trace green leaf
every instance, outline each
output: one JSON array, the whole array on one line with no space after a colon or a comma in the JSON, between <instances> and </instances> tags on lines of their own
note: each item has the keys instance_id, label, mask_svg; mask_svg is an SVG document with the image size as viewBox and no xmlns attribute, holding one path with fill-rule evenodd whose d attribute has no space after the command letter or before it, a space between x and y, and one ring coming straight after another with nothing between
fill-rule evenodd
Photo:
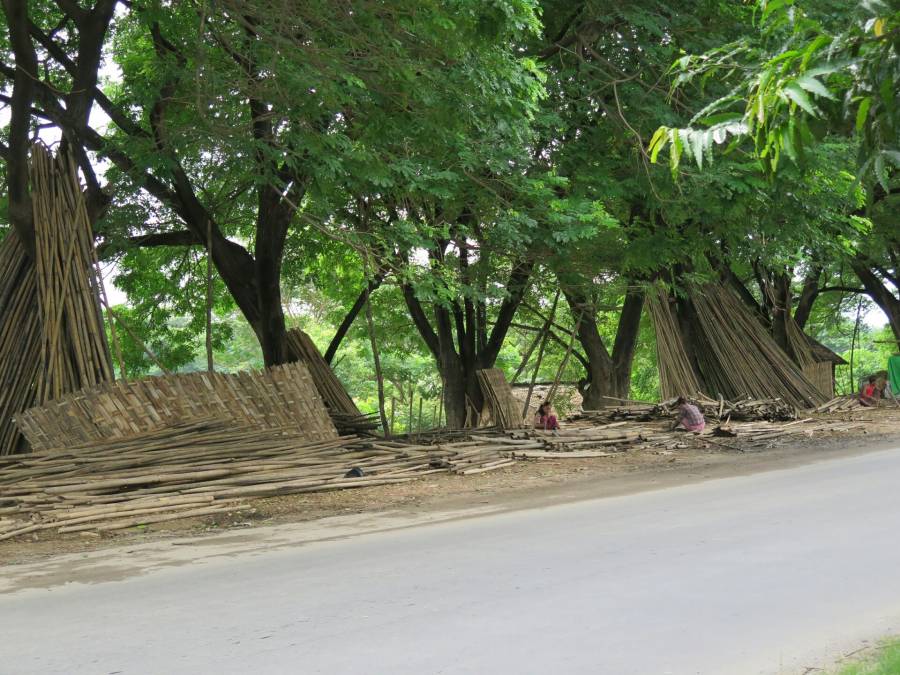
<instances>
[{"instance_id":1,"label":"green leaf","mask_svg":"<svg viewBox=\"0 0 900 675\"><path fill-rule=\"evenodd\" d=\"M862 130L866 122L867 116L872 103L872 97L864 97L860 103L856 117L856 129L858 132Z\"/></svg>"},{"instance_id":2,"label":"green leaf","mask_svg":"<svg viewBox=\"0 0 900 675\"><path fill-rule=\"evenodd\" d=\"M668 137L669 129L664 126L660 126L656 131L651 139L648 147L650 154L651 163L656 163L660 151L665 147Z\"/></svg>"},{"instance_id":3,"label":"green leaf","mask_svg":"<svg viewBox=\"0 0 900 675\"><path fill-rule=\"evenodd\" d=\"M690 139L695 161L701 170L703 167L704 143L703 133L701 132L692 131Z\"/></svg>"},{"instance_id":4,"label":"green leaf","mask_svg":"<svg viewBox=\"0 0 900 675\"><path fill-rule=\"evenodd\" d=\"M887 191L890 191L888 177L884 162L884 153L879 153L874 160L874 170L877 178L882 187Z\"/></svg>"},{"instance_id":5,"label":"green leaf","mask_svg":"<svg viewBox=\"0 0 900 675\"><path fill-rule=\"evenodd\" d=\"M795 80L796 84L805 90L831 100L836 100L836 98L828 88L820 81L813 77L808 75L804 75Z\"/></svg>"},{"instance_id":6,"label":"green leaf","mask_svg":"<svg viewBox=\"0 0 900 675\"><path fill-rule=\"evenodd\" d=\"M818 112L815 106L813 105L805 91L795 82L790 82L782 90L788 98L809 114L813 116L818 116Z\"/></svg>"}]
</instances>

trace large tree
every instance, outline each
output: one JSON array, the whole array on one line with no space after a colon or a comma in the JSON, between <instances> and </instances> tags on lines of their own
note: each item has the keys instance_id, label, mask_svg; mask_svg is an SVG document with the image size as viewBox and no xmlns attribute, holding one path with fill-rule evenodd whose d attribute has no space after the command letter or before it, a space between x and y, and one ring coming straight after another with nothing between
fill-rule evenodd
<instances>
[{"instance_id":1,"label":"large tree","mask_svg":"<svg viewBox=\"0 0 900 675\"><path fill-rule=\"evenodd\" d=\"M9 180L9 218L27 243L30 233L26 162L29 137L38 123L56 125L76 155L87 182L90 207L108 253L131 247L164 247L174 261L185 246L206 249L228 291L258 337L267 365L286 360L280 273L290 230L299 227L350 237L345 224L333 214L306 218L308 202L354 186L348 179L363 175L369 182L416 175L415 144L427 144L431 153L477 124L496 124L502 113L512 117L525 113L516 97L530 90L530 66L510 49L517 33L537 26L533 9L528 2L484 3L361 2L352 6L324 1L301 4L262 0L165 4L149 0L118 5L114 0L101 0L87 9L74 2L6 3L7 51L0 73L13 87L7 98L11 115L9 143L2 148ZM116 74L106 83L99 77L103 64ZM93 155L112 167L99 174ZM413 148L400 157L394 150L404 143ZM123 216L142 212L142 219L126 223Z\"/></svg>"}]
</instances>

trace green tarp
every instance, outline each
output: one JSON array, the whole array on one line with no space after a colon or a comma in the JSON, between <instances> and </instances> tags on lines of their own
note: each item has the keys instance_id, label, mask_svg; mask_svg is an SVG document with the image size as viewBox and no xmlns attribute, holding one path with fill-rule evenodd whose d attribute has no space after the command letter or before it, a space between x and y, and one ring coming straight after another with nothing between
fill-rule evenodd
<instances>
[{"instance_id":1,"label":"green tarp","mask_svg":"<svg viewBox=\"0 0 900 675\"><path fill-rule=\"evenodd\" d=\"M900 355L894 355L888 358L888 378L891 386L891 390L895 396L900 396Z\"/></svg>"}]
</instances>

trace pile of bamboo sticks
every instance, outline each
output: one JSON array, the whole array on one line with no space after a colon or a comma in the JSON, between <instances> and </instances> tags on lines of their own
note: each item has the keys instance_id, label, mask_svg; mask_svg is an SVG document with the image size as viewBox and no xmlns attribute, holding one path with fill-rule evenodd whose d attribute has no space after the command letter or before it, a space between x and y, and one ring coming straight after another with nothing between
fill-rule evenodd
<instances>
[{"instance_id":1,"label":"pile of bamboo sticks","mask_svg":"<svg viewBox=\"0 0 900 675\"><path fill-rule=\"evenodd\" d=\"M35 239L34 258L30 257L17 234L11 231L0 245L0 456L24 450L25 445L12 417L35 404L39 405L64 393L113 379L112 366L100 310L99 289L93 238L74 163L61 153L54 157L41 143L32 147L30 173Z\"/></svg>"},{"instance_id":2,"label":"pile of bamboo sticks","mask_svg":"<svg viewBox=\"0 0 900 675\"><path fill-rule=\"evenodd\" d=\"M797 410L780 399L739 399L734 401L716 400L701 396L690 400L701 410L707 420L752 420L789 421L798 418ZM673 419L677 408L677 399L673 398L657 403L632 401L626 405L599 409L582 411L570 417L570 421L587 421L595 423L606 423L619 420L647 421L666 418Z\"/></svg>"},{"instance_id":3,"label":"pile of bamboo sticks","mask_svg":"<svg viewBox=\"0 0 900 675\"><path fill-rule=\"evenodd\" d=\"M865 407L860 402L859 398L855 396L838 396L815 409L815 412L820 413L844 412L861 409Z\"/></svg>"},{"instance_id":4,"label":"pile of bamboo sticks","mask_svg":"<svg viewBox=\"0 0 900 675\"><path fill-rule=\"evenodd\" d=\"M501 443L470 440L434 445L416 445L351 437L309 442L294 427L258 429L213 419L173 425L127 438L49 451L10 456L0 460L0 540L51 528L59 532L106 531L169 520L248 509L244 499L407 482L425 474L447 472L465 475L503 468L514 462Z\"/></svg>"}]
</instances>

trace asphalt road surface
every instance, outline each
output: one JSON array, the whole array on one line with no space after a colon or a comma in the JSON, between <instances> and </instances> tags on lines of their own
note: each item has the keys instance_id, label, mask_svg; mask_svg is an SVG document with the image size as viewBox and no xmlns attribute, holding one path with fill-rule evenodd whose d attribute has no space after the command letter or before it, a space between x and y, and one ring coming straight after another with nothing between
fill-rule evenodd
<instances>
[{"instance_id":1,"label":"asphalt road surface","mask_svg":"<svg viewBox=\"0 0 900 675\"><path fill-rule=\"evenodd\" d=\"M123 580L23 590L0 596L0 673L131 674L215 673L506 674L582 673L596 675L800 673L872 638L900 630L900 449L621 497L587 501L348 538L158 570Z\"/></svg>"}]
</instances>

